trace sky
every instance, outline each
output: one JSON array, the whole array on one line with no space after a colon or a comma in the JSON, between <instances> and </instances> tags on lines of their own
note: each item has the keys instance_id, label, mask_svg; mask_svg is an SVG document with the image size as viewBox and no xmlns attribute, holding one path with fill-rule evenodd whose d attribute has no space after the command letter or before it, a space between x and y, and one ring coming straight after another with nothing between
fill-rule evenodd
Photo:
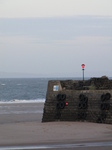
<instances>
[{"instance_id":1,"label":"sky","mask_svg":"<svg viewBox=\"0 0 112 150\"><path fill-rule=\"evenodd\" d=\"M82 71L81 64L85 63L85 77L100 77L105 75L112 78L112 0L0 0L0 77L5 77L6 75L10 77L82 77Z\"/></svg>"}]
</instances>

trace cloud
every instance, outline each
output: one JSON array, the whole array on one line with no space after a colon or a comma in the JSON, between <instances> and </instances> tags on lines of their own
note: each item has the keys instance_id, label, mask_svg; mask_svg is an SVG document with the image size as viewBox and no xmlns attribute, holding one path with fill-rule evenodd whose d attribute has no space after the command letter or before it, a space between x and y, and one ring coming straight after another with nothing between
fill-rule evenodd
<instances>
[{"instance_id":1,"label":"cloud","mask_svg":"<svg viewBox=\"0 0 112 150\"><path fill-rule=\"evenodd\" d=\"M85 0L87 1L81 0L12 0L8 0L4 3L1 1L3 4L1 8L0 9L0 17L12 18L35 17L47 17L66 16L83 15L95 15L108 16L112 16L112 1L110 0L104 0L100 1L96 0Z\"/></svg>"},{"instance_id":2,"label":"cloud","mask_svg":"<svg viewBox=\"0 0 112 150\"><path fill-rule=\"evenodd\" d=\"M2 4L7 0L0 0L0 4Z\"/></svg>"},{"instance_id":3,"label":"cloud","mask_svg":"<svg viewBox=\"0 0 112 150\"><path fill-rule=\"evenodd\" d=\"M39 38L33 37L32 36L18 35L9 36L5 35L7 36L3 35L5 36L0 36L0 42L3 46L3 44L10 45L14 45L12 46L17 45L15 46L20 45L26 45L27 43L27 45L31 43L33 44L37 43L38 44L42 42L43 41Z\"/></svg>"},{"instance_id":4,"label":"cloud","mask_svg":"<svg viewBox=\"0 0 112 150\"><path fill-rule=\"evenodd\" d=\"M64 40L67 41L72 42L72 40L76 40L76 38L81 37L91 37L111 37L112 35L112 18L104 17L95 17L85 16L81 17L76 16L78 17L62 18L55 18L37 19L39 18L31 19L0 19L0 34L1 38L3 36L11 36L11 38L16 37L14 40L17 38L18 38L18 42L22 39L22 41L26 42L27 39L28 41L33 38L32 43L40 43L42 42L47 44L51 43L55 41L59 41L61 44ZM19 38L20 36L21 38L20 40ZM28 37L29 39L26 38ZM9 40L11 43L10 39Z\"/></svg>"},{"instance_id":5,"label":"cloud","mask_svg":"<svg viewBox=\"0 0 112 150\"><path fill-rule=\"evenodd\" d=\"M44 39L34 36L17 35L11 36L10 36L5 35L0 37L0 43L3 45L14 45L12 46L22 45L26 46L30 45L34 46L33 45L37 46L42 45L50 46L48 45L59 45L57 46L61 45L76 46L74 47L78 46L83 47L102 46L100 47L107 46L105 47L109 46L112 46L112 37L106 36L77 36L77 37L73 39L61 40L57 40L51 39L48 41L47 41Z\"/></svg>"},{"instance_id":6,"label":"cloud","mask_svg":"<svg viewBox=\"0 0 112 150\"><path fill-rule=\"evenodd\" d=\"M112 37L102 36L79 36L74 39L70 40L57 40L56 43L59 44L72 45L77 46L81 45L82 47L85 46L91 46L89 45L94 46L92 45L98 46L99 44L99 46L103 45L101 46L107 45L105 46L110 45L112 45Z\"/></svg>"},{"instance_id":7,"label":"cloud","mask_svg":"<svg viewBox=\"0 0 112 150\"><path fill-rule=\"evenodd\" d=\"M24 19L0 19L0 65L1 71L6 72L18 72L39 74L43 74L44 76L49 75L47 76L54 75L52 76L59 75L64 76L68 75L78 76L82 75L81 68L81 64L84 63L86 64L86 76L100 75L100 76L104 75L111 76L112 72L111 66L112 62L111 55L112 57L112 18L104 17L96 17L84 16L78 17L59 18L29 19L30 18Z\"/></svg>"}]
</instances>

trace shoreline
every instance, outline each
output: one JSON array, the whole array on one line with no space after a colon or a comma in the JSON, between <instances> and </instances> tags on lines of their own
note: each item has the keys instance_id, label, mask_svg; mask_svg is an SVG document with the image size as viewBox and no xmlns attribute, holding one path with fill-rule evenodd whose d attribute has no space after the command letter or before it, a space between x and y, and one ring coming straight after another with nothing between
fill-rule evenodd
<instances>
[{"instance_id":1,"label":"shoreline","mask_svg":"<svg viewBox=\"0 0 112 150\"><path fill-rule=\"evenodd\" d=\"M42 104L45 103L45 99L40 99L36 100L18 100L8 101L4 102L6 101L0 101L0 105L4 105L8 104L12 105L10 104L27 104L38 103Z\"/></svg>"}]
</instances>

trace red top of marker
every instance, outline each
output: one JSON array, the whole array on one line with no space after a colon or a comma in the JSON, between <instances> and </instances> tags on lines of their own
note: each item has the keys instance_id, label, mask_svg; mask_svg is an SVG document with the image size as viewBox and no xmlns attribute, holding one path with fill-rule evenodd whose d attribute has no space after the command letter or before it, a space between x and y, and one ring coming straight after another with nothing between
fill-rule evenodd
<instances>
[{"instance_id":1,"label":"red top of marker","mask_svg":"<svg viewBox=\"0 0 112 150\"><path fill-rule=\"evenodd\" d=\"M83 70L85 68L85 64L84 64L81 65Z\"/></svg>"}]
</instances>

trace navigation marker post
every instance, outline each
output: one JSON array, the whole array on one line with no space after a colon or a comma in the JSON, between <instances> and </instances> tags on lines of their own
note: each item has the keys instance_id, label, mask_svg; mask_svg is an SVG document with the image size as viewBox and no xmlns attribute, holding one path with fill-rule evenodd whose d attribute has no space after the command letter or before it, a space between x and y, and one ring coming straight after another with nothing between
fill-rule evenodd
<instances>
[{"instance_id":1,"label":"navigation marker post","mask_svg":"<svg viewBox=\"0 0 112 150\"><path fill-rule=\"evenodd\" d=\"M82 66L83 76L83 82L84 80L84 72L85 64L80 65Z\"/></svg>"}]
</instances>

